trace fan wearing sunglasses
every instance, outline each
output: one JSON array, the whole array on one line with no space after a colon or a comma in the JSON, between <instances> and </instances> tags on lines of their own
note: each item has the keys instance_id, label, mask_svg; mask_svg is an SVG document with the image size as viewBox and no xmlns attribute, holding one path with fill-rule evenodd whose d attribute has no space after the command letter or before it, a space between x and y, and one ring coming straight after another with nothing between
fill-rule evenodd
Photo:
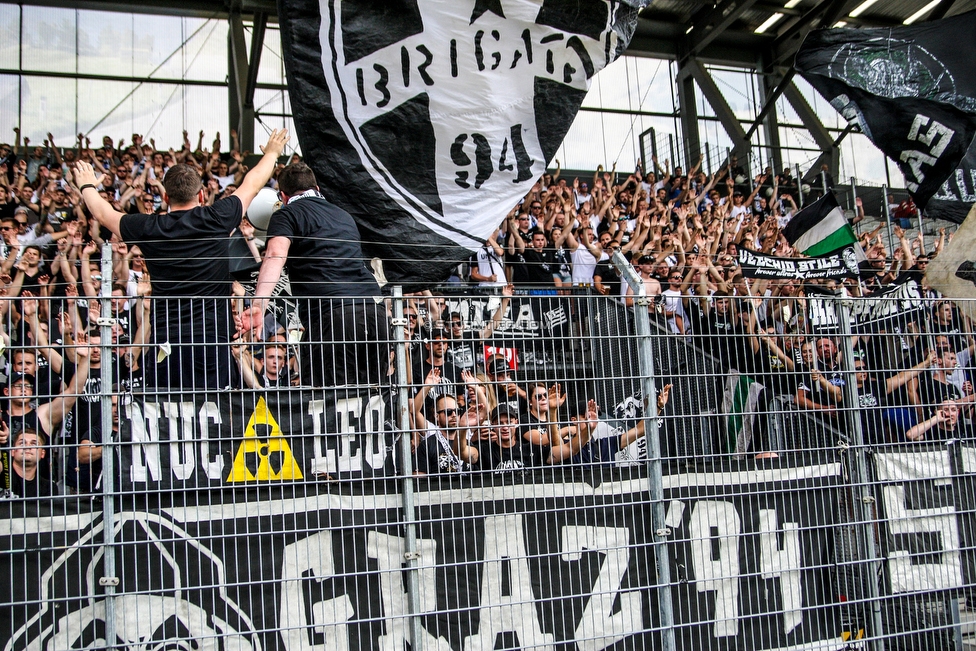
<instances>
[{"instance_id":1,"label":"fan wearing sunglasses","mask_svg":"<svg viewBox=\"0 0 976 651\"><path fill-rule=\"evenodd\" d=\"M414 472L419 475L462 472L470 469L472 449L467 443L466 437L463 432L467 423L464 412L453 395L443 394L430 397L431 390L441 382L440 368L433 368L427 375L423 385L418 393L413 399L413 411L417 430Z\"/></svg>"}]
</instances>

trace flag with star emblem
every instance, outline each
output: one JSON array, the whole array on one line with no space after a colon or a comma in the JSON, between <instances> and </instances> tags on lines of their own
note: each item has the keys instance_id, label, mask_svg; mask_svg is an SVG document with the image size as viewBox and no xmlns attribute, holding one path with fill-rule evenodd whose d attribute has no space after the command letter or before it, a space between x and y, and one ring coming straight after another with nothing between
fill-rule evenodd
<instances>
[{"instance_id":1,"label":"flag with star emblem","mask_svg":"<svg viewBox=\"0 0 976 651\"><path fill-rule=\"evenodd\" d=\"M392 282L424 285L446 280L453 268L486 240L544 172L571 125L594 75L624 52L635 29L638 12L649 0L344 0L279 0L279 18L290 96L299 142L325 196L357 219L367 256L383 259L386 278Z\"/></svg>"}]
</instances>

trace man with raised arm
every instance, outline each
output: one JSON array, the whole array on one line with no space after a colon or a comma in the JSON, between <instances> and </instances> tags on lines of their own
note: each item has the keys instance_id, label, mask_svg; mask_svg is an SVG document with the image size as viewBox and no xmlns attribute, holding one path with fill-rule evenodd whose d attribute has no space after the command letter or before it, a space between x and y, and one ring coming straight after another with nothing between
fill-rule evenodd
<instances>
[{"instance_id":1,"label":"man with raised arm","mask_svg":"<svg viewBox=\"0 0 976 651\"><path fill-rule=\"evenodd\" d=\"M301 362L302 382L314 386L373 385L385 382L389 367L389 330L385 307L375 300L380 296L380 288L367 267L361 247L359 230L350 214L326 200L320 193L313 171L305 163L297 162L287 166L278 176L278 188L284 206L272 215L267 232L268 241L255 292L255 301L245 315L249 320L242 329L262 327L269 298L287 263L293 296L299 300L299 313L306 329Z\"/></svg>"},{"instance_id":2,"label":"man with raised arm","mask_svg":"<svg viewBox=\"0 0 976 651\"><path fill-rule=\"evenodd\" d=\"M229 269L229 235L240 224L252 200L269 181L288 140L288 131L284 130L271 132L260 161L249 172L233 194L208 206L199 172L186 164L176 164L169 168L163 180L164 200L169 207L169 213L128 215L117 211L98 194L94 169L84 161L76 164L76 180L88 208L99 223L123 239L130 246L139 245L152 279L154 303L152 330L159 353L147 356L147 361L157 360L155 371L147 368L147 385L164 388L219 389L237 385L236 370L228 344L233 326L227 298L232 293Z\"/></svg>"}]
</instances>

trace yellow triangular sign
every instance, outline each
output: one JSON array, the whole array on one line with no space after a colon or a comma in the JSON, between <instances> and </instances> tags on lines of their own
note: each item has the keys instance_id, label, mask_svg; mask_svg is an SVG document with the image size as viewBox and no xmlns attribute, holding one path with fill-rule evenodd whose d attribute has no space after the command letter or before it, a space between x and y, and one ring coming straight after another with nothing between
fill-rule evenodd
<instances>
[{"instance_id":1,"label":"yellow triangular sign","mask_svg":"<svg viewBox=\"0 0 976 651\"><path fill-rule=\"evenodd\" d=\"M289 443L283 435L279 425L270 412L264 398L260 398L249 420L227 481L230 483L256 481L304 479L301 471L292 453ZM270 430L266 440L257 437L257 426L262 426Z\"/></svg>"}]
</instances>

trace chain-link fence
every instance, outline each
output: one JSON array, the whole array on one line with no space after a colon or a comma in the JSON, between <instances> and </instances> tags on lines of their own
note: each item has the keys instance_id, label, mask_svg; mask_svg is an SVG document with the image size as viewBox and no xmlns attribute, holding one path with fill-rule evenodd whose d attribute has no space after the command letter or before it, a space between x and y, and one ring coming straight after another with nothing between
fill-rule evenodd
<instances>
[{"instance_id":1,"label":"chain-link fence","mask_svg":"<svg viewBox=\"0 0 976 651\"><path fill-rule=\"evenodd\" d=\"M584 289L535 290L450 288L424 295L278 302L259 328L240 329L247 305L221 299L105 299L99 308L76 297L6 300L3 465L8 498L0 501L0 572L6 597L0 611L0 638L5 649L415 649L723 649L960 648L969 632L966 602L976 579L976 449L972 430L974 329L950 302L928 298L918 279L903 278L891 291L873 299L842 298L797 286L761 296L601 296ZM87 308L98 329L86 333L76 322Z\"/></svg>"}]
</instances>

